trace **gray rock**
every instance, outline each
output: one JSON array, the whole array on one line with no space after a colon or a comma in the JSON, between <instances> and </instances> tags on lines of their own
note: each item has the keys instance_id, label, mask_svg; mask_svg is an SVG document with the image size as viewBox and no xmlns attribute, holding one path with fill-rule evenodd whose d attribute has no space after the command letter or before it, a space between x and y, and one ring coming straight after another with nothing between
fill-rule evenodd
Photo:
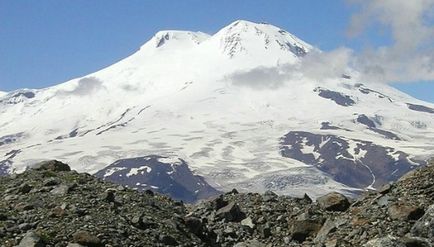
<instances>
[{"instance_id":1,"label":"gray rock","mask_svg":"<svg viewBox=\"0 0 434 247\"><path fill-rule=\"evenodd\" d=\"M19 192L24 194L29 193L32 189L34 187L26 183L22 184L21 186L19 186L18 190Z\"/></svg>"},{"instance_id":2,"label":"gray rock","mask_svg":"<svg viewBox=\"0 0 434 247\"><path fill-rule=\"evenodd\" d=\"M107 202L115 202L115 194L113 190L108 189L102 196L102 200L106 201Z\"/></svg>"},{"instance_id":3,"label":"gray rock","mask_svg":"<svg viewBox=\"0 0 434 247\"><path fill-rule=\"evenodd\" d=\"M400 241L395 237L391 236L385 236L387 237L373 239L367 242L364 246L365 247L406 247L406 245Z\"/></svg>"},{"instance_id":4,"label":"gray rock","mask_svg":"<svg viewBox=\"0 0 434 247\"><path fill-rule=\"evenodd\" d=\"M178 243L175 238L174 238L171 236L165 235L161 235L159 238L160 242L166 245L173 246L179 245L178 244Z\"/></svg>"},{"instance_id":5,"label":"gray rock","mask_svg":"<svg viewBox=\"0 0 434 247\"><path fill-rule=\"evenodd\" d=\"M235 244L234 247L265 247L266 245L262 243L257 240L249 240L247 241Z\"/></svg>"},{"instance_id":6,"label":"gray rock","mask_svg":"<svg viewBox=\"0 0 434 247\"><path fill-rule=\"evenodd\" d=\"M80 244L74 243L68 243L67 247L85 247L85 246Z\"/></svg>"},{"instance_id":7,"label":"gray rock","mask_svg":"<svg viewBox=\"0 0 434 247\"><path fill-rule=\"evenodd\" d=\"M55 178L50 178L46 179L43 183L43 186L54 186L59 184L59 181Z\"/></svg>"},{"instance_id":8,"label":"gray rock","mask_svg":"<svg viewBox=\"0 0 434 247\"><path fill-rule=\"evenodd\" d=\"M59 195L63 196L69 193L70 189L70 187L66 185L60 185L58 186L52 190L50 192L55 195Z\"/></svg>"},{"instance_id":9,"label":"gray rock","mask_svg":"<svg viewBox=\"0 0 434 247\"><path fill-rule=\"evenodd\" d=\"M292 226L290 230L291 234L293 240L295 240L299 242L303 242L308 237L315 237L321 228L322 224L319 220L298 220L294 222L292 222Z\"/></svg>"},{"instance_id":10,"label":"gray rock","mask_svg":"<svg viewBox=\"0 0 434 247\"><path fill-rule=\"evenodd\" d=\"M202 233L203 227L202 221L199 218L195 217L186 217L185 220L184 220L187 227L190 231L197 235L199 235Z\"/></svg>"},{"instance_id":11,"label":"gray rock","mask_svg":"<svg viewBox=\"0 0 434 247\"><path fill-rule=\"evenodd\" d=\"M26 233L23 238L20 242L18 246L19 247L44 247L45 245L39 236L34 233L33 231L30 231Z\"/></svg>"},{"instance_id":12,"label":"gray rock","mask_svg":"<svg viewBox=\"0 0 434 247\"><path fill-rule=\"evenodd\" d=\"M336 192L332 192L316 199L320 207L326 210L331 211L344 211L349 208L350 204L348 200L345 196L341 194Z\"/></svg>"},{"instance_id":13,"label":"gray rock","mask_svg":"<svg viewBox=\"0 0 434 247\"><path fill-rule=\"evenodd\" d=\"M246 218L241 221L241 225L246 226L252 229L256 226L255 225L252 220L251 217L248 217Z\"/></svg>"},{"instance_id":14,"label":"gray rock","mask_svg":"<svg viewBox=\"0 0 434 247\"><path fill-rule=\"evenodd\" d=\"M392 184L390 183L388 183L384 185L379 189L378 188L378 192L381 194L385 194L389 193L392 188Z\"/></svg>"},{"instance_id":15,"label":"gray rock","mask_svg":"<svg viewBox=\"0 0 434 247\"><path fill-rule=\"evenodd\" d=\"M32 228L32 225L28 223L23 223L19 225L18 224L18 228L23 231L26 231Z\"/></svg>"},{"instance_id":16,"label":"gray rock","mask_svg":"<svg viewBox=\"0 0 434 247\"><path fill-rule=\"evenodd\" d=\"M412 237L406 237L401 239L401 241L408 247L432 247L430 240L424 238Z\"/></svg>"},{"instance_id":17,"label":"gray rock","mask_svg":"<svg viewBox=\"0 0 434 247\"><path fill-rule=\"evenodd\" d=\"M220 209L216 212L217 217L221 218L219 219L224 219L228 222L238 222L245 218L245 214L243 213L239 207L235 202L231 202L226 206Z\"/></svg>"},{"instance_id":18,"label":"gray rock","mask_svg":"<svg viewBox=\"0 0 434 247\"><path fill-rule=\"evenodd\" d=\"M278 195L271 191L266 191L263 196L263 200L266 202L276 201L276 200L278 196Z\"/></svg>"},{"instance_id":19,"label":"gray rock","mask_svg":"<svg viewBox=\"0 0 434 247\"><path fill-rule=\"evenodd\" d=\"M427 210L423 216L414 224L411 230L411 233L416 236L430 239L434 239L434 204L430 206L429 206Z\"/></svg>"},{"instance_id":20,"label":"gray rock","mask_svg":"<svg viewBox=\"0 0 434 247\"><path fill-rule=\"evenodd\" d=\"M323 243L327 238L329 233L336 231L337 227L334 221L330 219L327 219L326 221L318 232L314 240L315 243Z\"/></svg>"}]
</instances>

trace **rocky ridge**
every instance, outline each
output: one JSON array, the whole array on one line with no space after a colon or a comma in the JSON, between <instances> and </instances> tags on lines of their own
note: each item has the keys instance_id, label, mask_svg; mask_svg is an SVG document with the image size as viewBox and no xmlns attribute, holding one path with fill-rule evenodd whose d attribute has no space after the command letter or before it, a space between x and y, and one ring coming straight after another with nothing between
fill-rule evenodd
<instances>
[{"instance_id":1,"label":"rocky ridge","mask_svg":"<svg viewBox=\"0 0 434 247\"><path fill-rule=\"evenodd\" d=\"M302 198L280 196L270 191L263 194L253 193L238 193L235 189L212 199L192 205L185 204L147 190L142 192L104 181L88 174L83 174L71 171L69 166L57 161L51 161L38 164L34 168L23 173L0 178L0 246L67 246L71 247L88 246L235 246L362 246L433 246L434 240L434 164L413 171L393 184L389 184L378 190L365 193L356 200L347 198L339 193L331 193L319 198L314 203L307 194Z\"/></svg>"}]
</instances>

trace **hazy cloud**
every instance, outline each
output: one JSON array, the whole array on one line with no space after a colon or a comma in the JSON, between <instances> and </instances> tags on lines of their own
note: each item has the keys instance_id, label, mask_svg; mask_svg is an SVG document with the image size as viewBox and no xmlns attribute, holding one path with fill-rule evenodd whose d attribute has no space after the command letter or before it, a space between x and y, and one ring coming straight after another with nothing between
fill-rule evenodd
<instances>
[{"instance_id":1,"label":"hazy cloud","mask_svg":"<svg viewBox=\"0 0 434 247\"><path fill-rule=\"evenodd\" d=\"M324 80L326 78L337 78L342 76L342 74L348 72L348 65L350 62L352 55L352 50L345 48L340 48L330 52L322 52L315 50L308 53L300 62L293 64L284 64L274 67L258 67L248 71L237 71L225 79L231 81L233 85L247 87L258 90L265 89L277 89L284 85L286 82L297 78L301 75L305 78L318 81Z\"/></svg>"},{"instance_id":2,"label":"hazy cloud","mask_svg":"<svg viewBox=\"0 0 434 247\"><path fill-rule=\"evenodd\" d=\"M94 77L87 77L80 79L77 83L77 85L73 90L69 91L61 91L60 94L67 95L73 95L82 96L89 95L103 88L102 81Z\"/></svg>"},{"instance_id":3,"label":"hazy cloud","mask_svg":"<svg viewBox=\"0 0 434 247\"><path fill-rule=\"evenodd\" d=\"M228 78L232 83L233 85L247 87L255 89L274 89L278 88L283 85L284 81L286 80L288 75L286 70L289 68L283 67L259 67L253 69L249 71L238 71L233 74Z\"/></svg>"}]
</instances>

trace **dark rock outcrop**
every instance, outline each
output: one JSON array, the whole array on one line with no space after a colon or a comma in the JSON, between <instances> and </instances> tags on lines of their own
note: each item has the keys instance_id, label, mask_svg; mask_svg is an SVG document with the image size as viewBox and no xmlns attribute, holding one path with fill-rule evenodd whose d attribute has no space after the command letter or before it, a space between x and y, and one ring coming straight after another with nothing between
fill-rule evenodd
<instances>
[{"instance_id":1,"label":"dark rock outcrop","mask_svg":"<svg viewBox=\"0 0 434 247\"><path fill-rule=\"evenodd\" d=\"M121 184L130 188L136 188L141 191L150 190L167 195L175 199L187 202L194 202L198 200L208 198L221 193L207 183L203 177L193 174L185 161L181 159L176 159L176 161L165 161L166 157L152 155L148 156L119 160L96 173L95 176L105 180Z\"/></svg>"}]
</instances>

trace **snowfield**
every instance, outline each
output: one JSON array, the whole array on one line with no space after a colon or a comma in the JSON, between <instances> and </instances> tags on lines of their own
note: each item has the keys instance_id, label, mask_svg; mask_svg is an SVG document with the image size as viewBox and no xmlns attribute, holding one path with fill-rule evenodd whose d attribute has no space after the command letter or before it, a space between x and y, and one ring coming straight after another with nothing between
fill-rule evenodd
<instances>
[{"instance_id":1,"label":"snowfield","mask_svg":"<svg viewBox=\"0 0 434 247\"><path fill-rule=\"evenodd\" d=\"M315 81L296 73L287 76L281 66L295 66L314 48L286 31L271 25L238 20L213 35L187 31L160 31L134 54L115 64L92 74L51 87L37 90L25 89L12 92L0 98L0 152L4 158L0 172L20 172L40 160L58 159L69 164L78 171L94 173L121 159L157 155L176 160L181 157L197 175L204 177L209 184L218 189L225 190L235 188L248 191L262 191L270 189L285 194L301 194L307 191L314 196L333 190L346 192L379 186L378 182L396 179L398 175L421 164L434 152L434 105L413 98L387 85L358 81L356 76L349 78L326 78L322 81ZM340 173L348 166L355 167L351 172L361 172L360 180L348 180ZM145 165L125 172L130 175L149 173L151 169ZM372 163L372 159L377 159L379 164Z\"/></svg>"}]
</instances>

